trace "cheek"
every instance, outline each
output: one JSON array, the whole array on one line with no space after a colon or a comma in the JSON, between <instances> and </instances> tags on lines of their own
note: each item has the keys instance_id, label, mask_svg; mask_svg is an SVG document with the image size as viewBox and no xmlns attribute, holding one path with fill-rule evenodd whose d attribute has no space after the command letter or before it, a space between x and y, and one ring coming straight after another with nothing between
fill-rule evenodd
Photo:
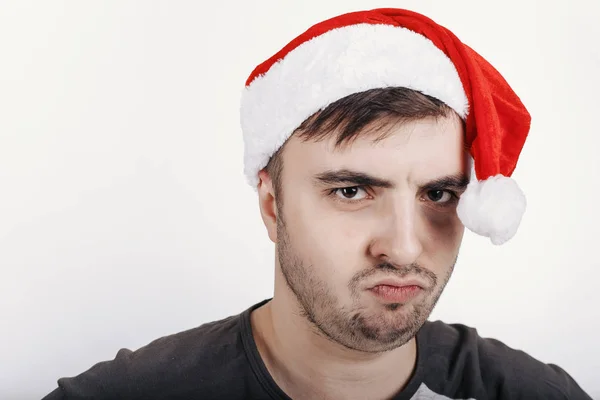
<instances>
[{"instance_id":1,"label":"cheek","mask_svg":"<svg viewBox=\"0 0 600 400\"><path fill-rule=\"evenodd\" d=\"M363 258L365 237L364 221L359 218L355 218L343 213L338 213L329 209L325 210L317 204L300 206L296 204L289 206L290 213L286 213L286 223L290 239L295 249L301 256L304 262L313 266L318 274L323 277L328 276L336 276L336 280L343 281L344 277L351 276L359 269L365 267Z\"/></svg>"},{"instance_id":2,"label":"cheek","mask_svg":"<svg viewBox=\"0 0 600 400\"><path fill-rule=\"evenodd\" d=\"M428 209L423 211L421 217L425 240L424 247L427 253L441 263L451 263L457 255L462 239L464 232L464 227L455 212L442 212L435 210Z\"/></svg>"},{"instance_id":3,"label":"cheek","mask_svg":"<svg viewBox=\"0 0 600 400\"><path fill-rule=\"evenodd\" d=\"M455 209L447 211L441 211L425 208L422 213L427 224L432 233L436 233L439 235L448 235L453 236L462 225L458 217Z\"/></svg>"}]
</instances>

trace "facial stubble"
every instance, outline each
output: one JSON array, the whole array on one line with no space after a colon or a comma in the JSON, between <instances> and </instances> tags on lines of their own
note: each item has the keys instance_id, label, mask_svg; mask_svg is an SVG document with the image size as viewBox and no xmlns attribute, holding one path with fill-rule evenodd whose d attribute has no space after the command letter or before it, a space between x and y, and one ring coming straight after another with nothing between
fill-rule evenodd
<instances>
[{"instance_id":1,"label":"facial stubble","mask_svg":"<svg viewBox=\"0 0 600 400\"><path fill-rule=\"evenodd\" d=\"M296 299L300 308L300 313L311 325L317 333L346 348L363 352L374 353L392 350L405 344L414 337L432 312L452 273L456 258L446 274L441 280L432 272L415 264L396 266L386 262L382 262L373 267L357 273L348 284L353 304L349 306L341 305L335 292L327 283L319 278L313 265L305 263L299 253L295 250L280 209L277 224L277 255L283 277ZM420 302L388 304L375 314L369 312L368 308L360 303L360 292L359 283L369 276L385 274L402 277L411 274L417 275L426 280L429 284Z\"/></svg>"}]
</instances>

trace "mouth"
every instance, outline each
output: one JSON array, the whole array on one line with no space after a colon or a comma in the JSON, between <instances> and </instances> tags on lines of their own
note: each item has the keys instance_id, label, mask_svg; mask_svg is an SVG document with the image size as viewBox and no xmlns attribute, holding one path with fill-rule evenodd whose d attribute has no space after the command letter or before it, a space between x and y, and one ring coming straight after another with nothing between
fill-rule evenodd
<instances>
[{"instance_id":1,"label":"mouth","mask_svg":"<svg viewBox=\"0 0 600 400\"><path fill-rule=\"evenodd\" d=\"M371 285L368 289L373 289L379 286L387 286L397 288L409 287L414 286L424 289L428 286L420 280L414 278L410 279L390 278L385 278L387 279L382 279L378 281Z\"/></svg>"},{"instance_id":2,"label":"mouth","mask_svg":"<svg viewBox=\"0 0 600 400\"><path fill-rule=\"evenodd\" d=\"M385 279L377 282L366 290L380 301L386 303L405 303L416 297L425 291L426 287L427 286L420 281L415 279L406 280L396 279Z\"/></svg>"}]
</instances>

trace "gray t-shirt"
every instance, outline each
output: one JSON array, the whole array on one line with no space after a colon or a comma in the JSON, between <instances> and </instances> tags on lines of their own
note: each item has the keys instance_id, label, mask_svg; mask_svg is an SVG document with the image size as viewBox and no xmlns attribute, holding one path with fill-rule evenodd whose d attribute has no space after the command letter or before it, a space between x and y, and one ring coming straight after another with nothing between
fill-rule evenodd
<instances>
[{"instance_id":1,"label":"gray t-shirt","mask_svg":"<svg viewBox=\"0 0 600 400\"><path fill-rule=\"evenodd\" d=\"M158 339L135 351L121 349L113 360L102 362L76 377L58 379L58 388L42 400L116 399L138 400L168 399L204 400L221 399L231 400L252 399L290 399L277 385L270 375L261 358L251 332L250 313L270 300L266 300L249 308L241 314ZM395 396L396 400L494 399L503 400L537 399L592 400L565 371L555 365L542 363L523 352L512 349L497 340L480 338L475 329L462 325L427 321L417 334L417 364L413 375L403 390Z\"/></svg>"}]
</instances>

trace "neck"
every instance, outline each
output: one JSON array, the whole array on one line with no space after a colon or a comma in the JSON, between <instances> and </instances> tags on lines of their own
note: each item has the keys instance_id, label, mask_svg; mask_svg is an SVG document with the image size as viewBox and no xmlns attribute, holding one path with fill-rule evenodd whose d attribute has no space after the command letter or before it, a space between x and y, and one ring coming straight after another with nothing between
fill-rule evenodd
<instances>
[{"instance_id":1,"label":"neck","mask_svg":"<svg viewBox=\"0 0 600 400\"><path fill-rule=\"evenodd\" d=\"M295 297L283 282L276 280L274 298L252 314L253 331L261 357L276 383L293 399L314 398L324 399L381 398L389 398L401 390L409 380L416 363L416 342L414 338L404 345L391 351L380 353L367 353L349 349L329 339L308 321L301 313L301 309Z\"/></svg>"}]
</instances>

